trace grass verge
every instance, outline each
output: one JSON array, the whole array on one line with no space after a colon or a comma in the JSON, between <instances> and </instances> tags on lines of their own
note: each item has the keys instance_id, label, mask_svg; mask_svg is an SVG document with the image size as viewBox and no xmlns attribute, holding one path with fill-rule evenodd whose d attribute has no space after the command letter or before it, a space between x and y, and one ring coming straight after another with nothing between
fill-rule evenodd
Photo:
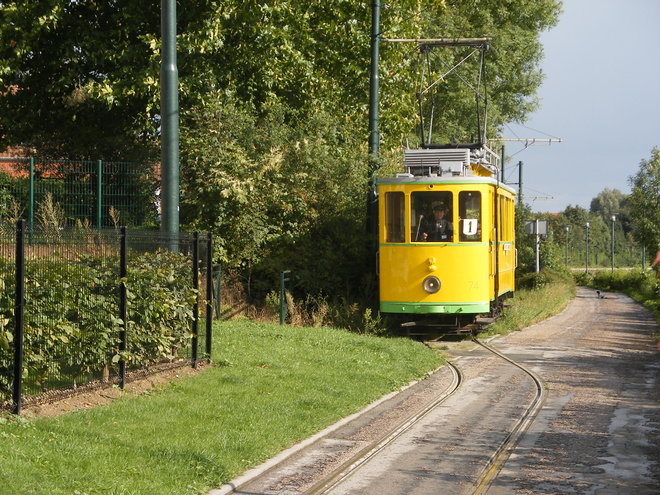
<instances>
[{"instance_id":1,"label":"grass verge","mask_svg":"<svg viewBox=\"0 0 660 495\"><path fill-rule=\"evenodd\" d=\"M528 274L519 281L519 288L511 301L511 305L506 307L499 319L480 336L485 337L498 334L503 335L522 329L546 319L563 311L575 295L575 283L569 274L547 270L543 270L539 273Z\"/></svg>"},{"instance_id":2,"label":"grass verge","mask_svg":"<svg viewBox=\"0 0 660 495\"><path fill-rule=\"evenodd\" d=\"M135 398L126 395L110 405L48 419L0 418L0 494L198 494L218 486L303 439L442 364L441 356L420 344L409 340L372 337L326 328L300 328L242 321L215 325L215 365L200 374L167 385L153 392Z\"/></svg>"}]
</instances>

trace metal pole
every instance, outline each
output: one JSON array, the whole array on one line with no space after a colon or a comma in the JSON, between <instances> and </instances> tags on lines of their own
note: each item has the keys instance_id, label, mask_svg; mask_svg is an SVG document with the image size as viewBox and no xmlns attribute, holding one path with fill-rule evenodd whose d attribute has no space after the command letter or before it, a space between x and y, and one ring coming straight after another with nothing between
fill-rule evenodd
<instances>
[{"instance_id":1,"label":"metal pole","mask_svg":"<svg viewBox=\"0 0 660 495\"><path fill-rule=\"evenodd\" d=\"M371 56L370 71L369 111L368 164L368 175L369 179L367 197L367 215L368 251L367 266L373 266L372 261L377 255L378 243L377 239L378 233L377 228L378 222L377 195L375 183L375 173L379 166L379 146L380 142L379 127L379 58L380 32L380 0L372 0Z\"/></svg>"},{"instance_id":2,"label":"metal pole","mask_svg":"<svg viewBox=\"0 0 660 495\"><path fill-rule=\"evenodd\" d=\"M588 221L586 224L586 246L585 267L585 272L588 273L589 261L589 228L590 226Z\"/></svg>"},{"instance_id":3,"label":"metal pole","mask_svg":"<svg viewBox=\"0 0 660 495\"><path fill-rule=\"evenodd\" d=\"M540 273L540 242L539 225L539 221L537 218L535 221L536 247L535 246L536 263L536 273Z\"/></svg>"},{"instance_id":4,"label":"metal pole","mask_svg":"<svg viewBox=\"0 0 660 495\"><path fill-rule=\"evenodd\" d=\"M646 268L646 248L644 245L642 248L642 270L643 272Z\"/></svg>"},{"instance_id":5,"label":"metal pole","mask_svg":"<svg viewBox=\"0 0 660 495\"><path fill-rule=\"evenodd\" d=\"M568 250L569 230L569 226L566 226L565 229L566 238L565 239L565 266L568 266Z\"/></svg>"},{"instance_id":6,"label":"metal pole","mask_svg":"<svg viewBox=\"0 0 660 495\"><path fill-rule=\"evenodd\" d=\"M12 401L12 410L13 414L20 415L22 406L22 382L23 360L23 338L24 310L25 298L24 293L25 289L24 274L24 248L25 220L19 219L16 225L16 237L15 254L16 258L15 277L15 295L14 334L13 338L14 352L13 382Z\"/></svg>"},{"instance_id":7,"label":"metal pole","mask_svg":"<svg viewBox=\"0 0 660 495\"><path fill-rule=\"evenodd\" d=\"M380 33L380 0L372 0L372 18L371 41L370 93L369 96L369 145L370 175L377 169L379 150L379 55Z\"/></svg>"},{"instance_id":8,"label":"metal pole","mask_svg":"<svg viewBox=\"0 0 660 495\"><path fill-rule=\"evenodd\" d=\"M174 234L179 233L179 117L178 94L178 75L176 45L176 0L161 0L162 57L160 74L161 80L161 90L160 94L161 104L161 194L162 230L167 233Z\"/></svg>"},{"instance_id":9,"label":"metal pole","mask_svg":"<svg viewBox=\"0 0 660 495\"><path fill-rule=\"evenodd\" d=\"M523 202L523 162L519 160L518 165L519 170L518 189L519 189L518 194L519 202L522 206Z\"/></svg>"},{"instance_id":10,"label":"metal pole","mask_svg":"<svg viewBox=\"0 0 660 495\"><path fill-rule=\"evenodd\" d=\"M212 331L213 309L213 293L212 260L213 259L212 252L212 232L207 232L207 248L206 271L206 353L207 358L210 362L212 351Z\"/></svg>"},{"instance_id":11,"label":"metal pole","mask_svg":"<svg viewBox=\"0 0 660 495\"><path fill-rule=\"evenodd\" d=\"M119 351L122 353L126 351L127 347L127 289L126 285L127 269L127 230L126 226L120 226L120 287L119 316L122 321L120 333ZM122 355L120 356L119 365L119 371L120 387L125 389L126 377L126 363Z\"/></svg>"},{"instance_id":12,"label":"metal pole","mask_svg":"<svg viewBox=\"0 0 660 495\"><path fill-rule=\"evenodd\" d=\"M290 270L286 270L281 272L280 286L280 325L284 325L288 310L288 307L286 299L286 284L290 279L286 275L290 274Z\"/></svg>"},{"instance_id":13,"label":"metal pole","mask_svg":"<svg viewBox=\"0 0 660 495\"><path fill-rule=\"evenodd\" d=\"M196 369L198 356L198 327L199 313L198 302L199 276L199 234L196 230L193 234L192 257L192 276L193 274L192 283L196 295L193 307L192 336L192 359L191 366Z\"/></svg>"},{"instance_id":14,"label":"metal pole","mask_svg":"<svg viewBox=\"0 0 660 495\"><path fill-rule=\"evenodd\" d=\"M30 158L29 167L29 193L28 216L28 224L30 234L34 231L34 214L35 210L34 206L35 200L35 162L34 158Z\"/></svg>"},{"instance_id":15,"label":"metal pole","mask_svg":"<svg viewBox=\"0 0 660 495\"><path fill-rule=\"evenodd\" d=\"M97 229L101 231L102 225L102 182L103 168L103 164L102 160L98 160L97 167Z\"/></svg>"},{"instance_id":16,"label":"metal pole","mask_svg":"<svg viewBox=\"0 0 660 495\"><path fill-rule=\"evenodd\" d=\"M500 172L501 182L505 184L506 184L505 175L505 147L503 144L501 147L501 159Z\"/></svg>"},{"instance_id":17,"label":"metal pole","mask_svg":"<svg viewBox=\"0 0 660 495\"><path fill-rule=\"evenodd\" d=\"M612 226L611 231L611 270L613 273L615 264L614 261L615 250L614 233L614 229L616 217L612 214L611 221Z\"/></svg>"}]
</instances>

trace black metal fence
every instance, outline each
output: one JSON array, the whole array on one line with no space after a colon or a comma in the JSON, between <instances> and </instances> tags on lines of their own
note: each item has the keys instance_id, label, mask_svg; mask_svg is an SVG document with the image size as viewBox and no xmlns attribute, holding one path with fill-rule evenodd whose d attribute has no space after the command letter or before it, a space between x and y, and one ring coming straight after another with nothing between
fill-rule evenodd
<instances>
[{"instance_id":1,"label":"black metal fence","mask_svg":"<svg viewBox=\"0 0 660 495\"><path fill-rule=\"evenodd\" d=\"M210 359L212 339L211 323L213 314L212 239L211 234L187 233L168 235L158 232L121 229L29 230L24 220L18 220L15 232L0 232L0 368L0 404L20 415L22 405L64 395L80 387L123 385L139 370L166 366L195 365L202 359Z\"/></svg>"}]
</instances>

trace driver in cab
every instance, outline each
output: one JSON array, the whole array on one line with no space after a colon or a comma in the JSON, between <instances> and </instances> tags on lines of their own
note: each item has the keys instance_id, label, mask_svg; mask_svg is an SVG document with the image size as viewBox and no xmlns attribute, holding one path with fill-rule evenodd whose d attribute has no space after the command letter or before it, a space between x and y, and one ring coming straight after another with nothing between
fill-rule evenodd
<instances>
[{"instance_id":1,"label":"driver in cab","mask_svg":"<svg viewBox=\"0 0 660 495\"><path fill-rule=\"evenodd\" d=\"M433 207L433 218L424 218L421 227L421 231L418 237L418 241L441 242L450 242L452 239L453 227L451 222L446 218L447 216L448 209L445 205L441 204Z\"/></svg>"}]
</instances>

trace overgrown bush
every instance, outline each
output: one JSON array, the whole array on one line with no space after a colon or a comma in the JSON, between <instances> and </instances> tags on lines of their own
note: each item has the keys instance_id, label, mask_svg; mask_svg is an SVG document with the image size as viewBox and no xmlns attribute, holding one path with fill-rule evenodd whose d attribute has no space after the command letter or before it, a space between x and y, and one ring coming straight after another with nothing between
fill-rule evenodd
<instances>
[{"instance_id":1,"label":"overgrown bush","mask_svg":"<svg viewBox=\"0 0 660 495\"><path fill-rule=\"evenodd\" d=\"M127 359L132 366L144 366L166 358L171 359L177 357L178 350L185 346L192 336L190 323L193 318L193 309L198 293L191 285L190 264L187 256L164 250L160 250L154 253L135 255L129 258L128 262L130 269L127 281L129 347Z\"/></svg>"},{"instance_id":2,"label":"overgrown bush","mask_svg":"<svg viewBox=\"0 0 660 495\"><path fill-rule=\"evenodd\" d=\"M213 97L207 105L190 113L182 130L182 147L190 151L182 153L181 200L181 219L190 229L209 230L222 233L214 243L214 259L222 263L225 270L241 271L250 303L263 299L277 283L281 270L291 270L296 276L297 294L343 294L347 288L357 293L365 271L366 249L364 218L368 176L366 150L357 125L349 128L342 124L343 119L320 108L294 111L274 101L259 112L229 95Z\"/></svg>"},{"instance_id":3,"label":"overgrown bush","mask_svg":"<svg viewBox=\"0 0 660 495\"><path fill-rule=\"evenodd\" d=\"M524 274L517 278L516 283L517 289L523 289L534 290L541 289L552 284L566 284L573 285L573 280L569 272L565 270L542 269L540 272L536 273L536 272Z\"/></svg>"},{"instance_id":4,"label":"overgrown bush","mask_svg":"<svg viewBox=\"0 0 660 495\"><path fill-rule=\"evenodd\" d=\"M167 251L129 255L129 271L126 279L128 318L127 331L129 348L123 353L119 353L119 334L123 323L119 317L119 289L118 260L115 256L106 258L84 255L72 260L59 256L26 261L26 285L24 339L24 380L43 391L56 383L81 377L106 377L110 368L122 358L131 366L139 367L176 357L178 349L186 346L191 334L192 309L197 295L190 282L190 264L187 256ZM13 362L13 327L14 309L13 290L3 290L0 294L0 399L11 394ZM0 284L7 287L13 283L14 264L0 258Z\"/></svg>"}]
</instances>

